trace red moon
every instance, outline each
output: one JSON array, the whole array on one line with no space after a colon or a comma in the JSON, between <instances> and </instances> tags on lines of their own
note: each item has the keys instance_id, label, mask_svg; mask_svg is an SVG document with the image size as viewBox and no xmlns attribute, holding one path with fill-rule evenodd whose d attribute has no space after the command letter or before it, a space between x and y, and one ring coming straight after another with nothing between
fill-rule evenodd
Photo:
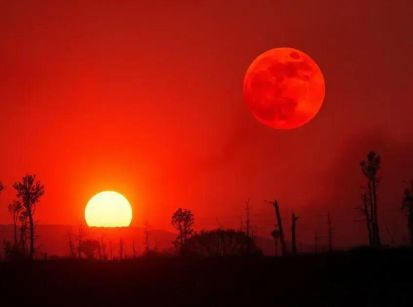
<instances>
[{"instance_id":1,"label":"red moon","mask_svg":"<svg viewBox=\"0 0 413 307\"><path fill-rule=\"evenodd\" d=\"M247 70L244 80L243 89L244 98L249 109L256 119L260 122L270 127L277 129L292 129L297 128L307 123L316 116L322 105L325 94L325 84L323 75L318 65L310 56L299 50L291 48L276 48L267 51L258 56L252 63Z\"/></svg>"}]
</instances>

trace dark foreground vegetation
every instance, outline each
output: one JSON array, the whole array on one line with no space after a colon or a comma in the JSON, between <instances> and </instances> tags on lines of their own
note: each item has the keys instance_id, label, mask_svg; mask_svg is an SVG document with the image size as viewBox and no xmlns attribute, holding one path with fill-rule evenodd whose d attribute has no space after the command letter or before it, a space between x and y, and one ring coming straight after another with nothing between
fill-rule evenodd
<instances>
[{"instance_id":1,"label":"dark foreground vegetation","mask_svg":"<svg viewBox=\"0 0 413 307\"><path fill-rule=\"evenodd\" d=\"M0 262L0 294L1 306L23 305L38 306L281 306L413 306L413 251L409 249L393 249L391 250L359 250L331 254L303 255L292 257L222 257L196 258L174 257L144 257L131 260L114 261L78 260L58 260L23 262Z\"/></svg>"}]
</instances>

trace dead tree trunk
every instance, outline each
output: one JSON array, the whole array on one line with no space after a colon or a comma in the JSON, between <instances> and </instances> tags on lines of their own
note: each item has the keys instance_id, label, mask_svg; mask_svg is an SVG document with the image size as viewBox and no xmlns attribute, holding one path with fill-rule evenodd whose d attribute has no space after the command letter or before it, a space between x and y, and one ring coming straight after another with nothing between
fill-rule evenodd
<instances>
[{"instance_id":1,"label":"dead tree trunk","mask_svg":"<svg viewBox=\"0 0 413 307\"><path fill-rule=\"evenodd\" d=\"M376 236L374 220L374 208L373 197L371 183L369 180L368 185L368 195L367 199L368 203L368 216L370 225L371 235L371 246L375 246L376 242Z\"/></svg>"},{"instance_id":2,"label":"dead tree trunk","mask_svg":"<svg viewBox=\"0 0 413 307\"><path fill-rule=\"evenodd\" d=\"M295 255L297 254L296 241L296 223L298 219L298 215L297 217L293 212L292 215L292 223L291 227L292 243L292 254Z\"/></svg>"},{"instance_id":3,"label":"dead tree trunk","mask_svg":"<svg viewBox=\"0 0 413 307\"><path fill-rule=\"evenodd\" d=\"M363 206L362 210L365 218L368 235L369 246L372 246L374 241L373 236L372 224L370 210L369 202L368 197L366 193L363 193L362 196Z\"/></svg>"},{"instance_id":4,"label":"dead tree trunk","mask_svg":"<svg viewBox=\"0 0 413 307\"><path fill-rule=\"evenodd\" d=\"M373 195L372 204L372 218L374 222L374 231L375 243L376 247L380 247L381 246L381 242L380 235L378 219L377 206L377 193L376 180L373 180L371 185L372 189L372 197Z\"/></svg>"},{"instance_id":5,"label":"dead tree trunk","mask_svg":"<svg viewBox=\"0 0 413 307\"><path fill-rule=\"evenodd\" d=\"M278 240L277 238L273 238L274 248L274 256L277 256L278 252Z\"/></svg>"},{"instance_id":6,"label":"dead tree trunk","mask_svg":"<svg viewBox=\"0 0 413 307\"><path fill-rule=\"evenodd\" d=\"M274 229L271 234L273 238L274 248L274 256L277 256L278 254L278 242L280 235L279 236L279 231L278 229Z\"/></svg>"},{"instance_id":7,"label":"dead tree trunk","mask_svg":"<svg viewBox=\"0 0 413 307\"><path fill-rule=\"evenodd\" d=\"M282 223L282 219L280 213L278 202L275 200L273 204L273 205L275 212L277 223L277 225L279 233L281 248L282 255L285 256L287 253L286 244L285 240L283 227Z\"/></svg>"},{"instance_id":8,"label":"dead tree trunk","mask_svg":"<svg viewBox=\"0 0 413 307\"><path fill-rule=\"evenodd\" d=\"M369 217L371 234L371 246L376 247L380 247L381 245L378 217L377 194L378 172L381 166L381 158L378 154L373 151L370 151L367 156L367 159L360 162L362 172L368 180L368 188L367 209Z\"/></svg>"},{"instance_id":9,"label":"dead tree trunk","mask_svg":"<svg viewBox=\"0 0 413 307\"><path fill-rule=\"evenodd\" d=\"M411 189L407 188L404 192L404 197L402 203L402 208L400 209L405 210L405 211L407 215L408 225L409 234L410 238L410 246L412 246L413 248L413 182L412 180Z\"/></svg>"}]
</instances>

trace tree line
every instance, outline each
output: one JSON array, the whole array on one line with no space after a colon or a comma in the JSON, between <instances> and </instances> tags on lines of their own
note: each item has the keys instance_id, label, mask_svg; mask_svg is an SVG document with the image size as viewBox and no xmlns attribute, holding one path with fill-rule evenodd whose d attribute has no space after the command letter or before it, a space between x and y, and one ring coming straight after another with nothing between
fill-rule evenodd
<instances>
[{"instance_id":1,"label":"tree line","mask_svg":"<svg viewBox=\"0 0 413 307\"><path fill-rule=\"evenodd\" d=\"M366 179L366 183L361 194L361 211L363 215L366 227L369 247L378 248L382 247L378 209L378 188L380 181L379 172L381 168L381 156L374 151L370 151L360 163L361 173ZM192 211L179 208L174 214L172 218L172 223L178 232L178 237L174 243L180 253L188 252L189 246L194 246L194 242L190 241L197 241L196 246L202 246L202 243L211 238L219 241L221 237L221 247L225 241L222 237L224 233L229 236L233 235L235 231L214 230L209 232L202 231L198 234L193 234L192 226L194 222ZM285 255L289 254L293 255L297 254L297 222L299 218L293 211L291 218L291 245L289 249L287 243L280 206L277 200L270 202L274 209L275 217L275 226L271 234L274 244L274 253L277 253L279 243L281 248L281 255ZM404 191L401 203L401 209L407 217L407 227L409 231L409 238L410 246L413 247L413 180L411 180L408 187ZM328 236L328 250L333 251L333 228L330 213L327 214ZM246 246L254 246L254 237L250 235L249 226L249 220L247 220L247 228L245 232L245 238L243 251L251 251Z\"/></svg>"},{"instance_id":2,"label":"tree line","mask_svg":"<svg viewBox=\"0 0 413 307\"><path fill-rule=\"evenodd\" d=\"M255 238L250 228L249 213L249 208L247 203L247 230L223 229L203 230L199 232L194 231L195 216L190 209L178 208L171 217L171 223L177 232L177 236L173 243L177 253L181 255L225 256L244 255L255 255L261 253L255 242ZM13 259L34 259L36 250L36 227L35 216L37 205L45 192L44 185L33 175L29 174L22 177L20 181L15 182L12 187L15 192L15 199L7 205L13 224L13 240L4 242L4 249L6 257ZM378 195L378 187L380 182L381 156L372 150L360 163L361 173L367 180L361 194L361 210L365 223L369 246L373 248L380 248L382 244L380 233ZM113 254L112 247L102 240L87 239L82 225L76 235L69 233L69 244L70 256L74 258L103 259L109 259L108 253ZM271 234L274 244L274 253L277 254L279 244L281 249L281 255L297 254L297 224L299 217L293 212L291 216L290 247L287 246L286 233L279 203L275 200L270 202L274 209L275 219L275 226ZM413 179L404 191L401 203L401 209L407 217L407 227L409 231L410 244L413 248ZM329 251L333 251L332 222L328 213L328 239ZM148 255L152 252L149 246L149 237L147 228L145 228L145 254ZM124 243L120 239L119 246L119 258L122 259L124 254ZM0 193L6 188L0 181ZM133 252L135 248L133 243Z\"/></svg>"}]
</instances>

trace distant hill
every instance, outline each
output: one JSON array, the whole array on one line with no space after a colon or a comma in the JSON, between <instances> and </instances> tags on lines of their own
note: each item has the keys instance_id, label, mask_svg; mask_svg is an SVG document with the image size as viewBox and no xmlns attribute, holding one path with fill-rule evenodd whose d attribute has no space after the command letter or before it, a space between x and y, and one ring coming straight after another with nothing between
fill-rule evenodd
<instances>
[{"instance_id":1,"label":"distant hill","mask_svg":"<svg viewBox=\"0 0 413 307\"><path fill-rule=\"evenodd\" d=\"M140 254L144 251L144 229L135 227L121 228L92 228L84 227L84 238L96 239L105 243L108 251L111 249L114 257L118 256L121 239L124 246L124 252L125 256L132 256L134 248L136 256ZM57 225L37 225L36 228L37 233L36 246L39 255L48 254L48 256L56 256L63 257L69 255L69 238L72 237L75 241L79 231L79 226ZM168 250L173 247L172 243L176 236L175 234L167 231L159 230L150 230L148 238L149 244L151 249L161 251ZM0 243L13 240L13 225L0 225ZM2 247L0 253L3 254L3 249Z\"/></svg>"},{"instance_id":2,"label":"distant hill","mask_svg":"<svg viewBox=\"0 0 413 307\"><path fill-rule=\"evenodd\" d=\"M107 252L112 254L116 258L119 254L120 241L122 241L124 248L124 256L139 255L143 253L145 246L144 229L136 227L118 228L90 228L84 225L83 229L84 233L84 239L95 239L103 242L106 246ZM39 256L45 255L63 257L69 255L69 241L70 235L74 241L79 233L79 226L59 225L36 225L37 233L36 246ZM172 243L176 237L174 233L162 230L156 230L154 229L149 231L148 241L151 249L158 251L170 251L173 247ZM262 250L264 255L274 255L274 244L271 238L260 236L255 237L257 246ZM0 255L3 255L3 241L13 241L13 225L0 225ZM312 247L304 244L298 244L299 252L307 252L312 251ZM287 242L288 247L291 245Z\"/></svg>"}]
</instances>

